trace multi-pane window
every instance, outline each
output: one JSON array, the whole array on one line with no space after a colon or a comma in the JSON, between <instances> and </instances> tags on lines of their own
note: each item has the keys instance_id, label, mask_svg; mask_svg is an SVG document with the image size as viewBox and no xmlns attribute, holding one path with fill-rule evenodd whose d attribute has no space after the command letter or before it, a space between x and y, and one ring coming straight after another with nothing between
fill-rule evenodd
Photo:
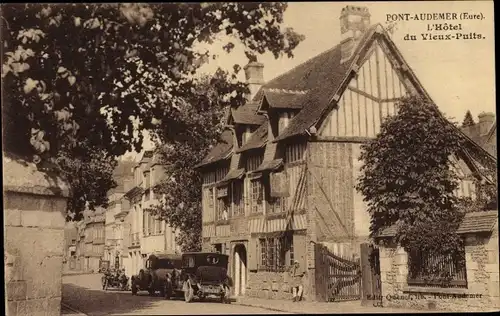
<instances>
[{"instance_id":1,"label":"multi-pane window","mask_svg":"<svg viewBox=\"0 0 500 316\"><path fill-rule=\"evenodd\" d=\"M217 188L217 195L216 216L216 220L227 220L228 218L231 198L230 197L230 191L228 186L225 186Z\"/></svg>"},{"instance_id":2,"label":"multi-pane window","mask_svg":"<svg viewBox=\"0 0 500 316\"><path fill-rule=\"evenodd\" d=\"M208 206L210 209L213 209L214 205L214 192L215 188L211 188L207 191L209 192L207 196L207 200Z\"/></svg>"},{"instance_id":3,"label":"multi-pane window","mask_svg":"<svg viewBox=\"0 0 500 316\"><path fill-rule=\"evenodd\" d=\"M162 234L163 232L163 221L159 219L157 221L158 225L158 229L157 230L158 234Z\"/></svg>"},{"instance_id":4,"label":"multi-pane window","mask_svg":"<svg viewBox=\"0 0 500 316\"><path fill-rule=\"evenodd\" d=\"M270 213L279 213L286 212L286 198L284 197L270 197L269 200L270 207L269 209Z\"/></svg>"},{"instance_id":5,"label":"multi-pane window","mask_svg":"<svg viewBox=\"0 0 500 316\"><path fill-rule=\"evenodd\" d=\"M152 235L154 232L154 219L152 215L148 212L148 235Z\"/></svg>"},{"instance_id":6,"label":"multi-pane window","mask_svg":"<svg viewBox=\"0 0 500 316\"><path fill-rule=\"evenodd\" d=\"M228 218L229 205L227 196L223 198L218 198L217 201L216 220L227 220Z\"/></svg>"},{"instance_id":7,"label":"multi-pane window","mask_svg":"<svg viewBox=\"0 0 500 316\"><path fill-rule=\"evenodd\" d=\"M285 150L285 162L287 163L291 163L297 161L303 160L304 158L304 154L306 147L306 143L296 143L294 144L290 144L286 145Z\"/></svg>"},{"instance_id":8,"label":"multi-pane window","mask_svg":"<svg viewBox=\"0 0 500 316\"><path fill-rule=\"evenodd\" d=\"M264 267L267 266L267 246L266 239L259 239L259 246L261 255L260 266Z\"/></svg>"},{"instance_id":9,"label":"multi-pane window","mask_svg":"<svg viewBox=\"0 0 500 316\"><path fill-rule=\"evenodd\" d=\"M244 211L243 190L243 185L242 181L234 181L232 184L232 194L234 206L234 212L233 216L235 216L244 215Z\"/></svg>"},{"instance_id":10,"label":"multi-pane window","mask_svg":"<svg viewBox=\"0 0 500 316\"><path fill-rule=\"evenodd\" d=\"M268 271L281 272L286 270L287 262L289 265L293 264L294 257L293 250L293 236L289 234L281 237L275 238L264 238L259 240L260 256L260 269Z\"/></svg>"},{"instance_id":11,"label":"multi-pane window","mask_svg":"<svg viewBox=\"0 0 500 316\"><path fill-rule=\"evenodd\" d=\"M263 192L263 187L261 182L260 179L254 179L256 180L251 180L250 184L251 205L251 209L252 213L257 213L262 212Z\"/></svg>"},{"instance_id":12,"label":"multi-pane window","mask_svg":"<svg viewBox=\"0 0 500 316\"><path fill-rule=\"evenodd\" d=\"M147 212L143 212L143 235L145 236L147 235L147 231L148 217L147 218L148 213Z\"/></svg>"}]
</instances>

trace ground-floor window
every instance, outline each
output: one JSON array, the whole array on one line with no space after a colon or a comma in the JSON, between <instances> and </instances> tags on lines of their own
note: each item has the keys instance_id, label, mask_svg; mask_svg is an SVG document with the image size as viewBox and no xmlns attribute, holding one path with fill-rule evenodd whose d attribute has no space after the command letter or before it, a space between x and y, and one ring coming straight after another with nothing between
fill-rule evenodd
<instances>
[{"instance_id":1,"label":"ground-floor window","mask_svg":"<svg viewBox=\"0 0 500 316\"><path fill-rule=\"evenodd\" d=\"M234 211L233 216L234 216L244 215L244 211L243 190L243 182L239 180L233 182L231 186L232 190L232 197L234 205Z\"/></svg>"},{"instance_id":2,"label":"ground-floor window","mask_svg":"<svg viewBox=\"0 0 500 316\"><path fill-rule=\"evenodd\" d=\"M286 270L287 266L293 264L294 257L293 248L293 234L285 234L285 236L269 238L260 238L258 246L260 254L260 263L258 269L261 270L276 272L282 272Z\"/></svg>"}]
</instances>

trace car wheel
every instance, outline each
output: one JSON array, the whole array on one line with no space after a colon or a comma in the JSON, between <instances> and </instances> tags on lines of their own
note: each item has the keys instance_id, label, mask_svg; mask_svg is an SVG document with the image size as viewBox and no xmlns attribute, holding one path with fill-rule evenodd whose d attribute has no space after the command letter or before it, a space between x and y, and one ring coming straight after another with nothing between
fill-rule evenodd
<instances>
[{"instance_id":1,"label":"car wheel","mask_svg":"<svg viewBox=\"0 0 500 316\"><path fill-rule=\"evenodd\" d=\"M190 303L193 300L194 296L194 290L191 285L189 281L186 281L184 285L184 298L186 303Z\"/></svg>"},{"instance_id":2,"label":"car wheel","mask_svg":"<svg viewBox=\"0 0 500 316\"><path fill-rule=\"evenodd\" d=\"M172 297L172 293L171 286L170 286L167 284L165 284L163 291L163 295L166 300L170 299Z\"/></svg>"}]
</instances>

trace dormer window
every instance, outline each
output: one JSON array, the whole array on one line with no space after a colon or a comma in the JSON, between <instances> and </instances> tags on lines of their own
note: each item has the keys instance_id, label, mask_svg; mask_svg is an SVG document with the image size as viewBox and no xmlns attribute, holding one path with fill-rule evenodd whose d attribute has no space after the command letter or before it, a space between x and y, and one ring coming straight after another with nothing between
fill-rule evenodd
<instances>
[{"instance_id":1,"label":"dormer window","mask_svg":"<svg viewBox=\"0 0 500 316\"><path fill-rule=\"evenodd\" d=\"M254 132L255 132L256 128L255 126L246 126L241 129L240 138L239 142L241 145L242 146L247 143L250 138Z\"/></svg>"},{"instance_id":2,"label":"dormer window","mask_svg":"<svg viewBox=\"0 0 500 316\"><path fill-rule=\"evenodd\" d=\"M294 117L295 113L293 112L282 112L279 114L278 123L278 135L279 135L288 127L290 120Z\"/></svg>"}]
</instances>

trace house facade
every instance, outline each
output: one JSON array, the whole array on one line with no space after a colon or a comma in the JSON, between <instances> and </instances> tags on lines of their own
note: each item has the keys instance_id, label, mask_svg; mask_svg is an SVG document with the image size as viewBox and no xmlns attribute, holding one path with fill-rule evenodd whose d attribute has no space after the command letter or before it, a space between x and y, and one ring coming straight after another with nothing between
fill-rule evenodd
<instances>
[{"instance_id":1,"label":"house facade","mask_svg":"<svg viewBox=\"0 0 500 316\"><path fill-rule=\"evenodd\" d=\"M162 196L154 191L154 187L162 180L165 175L165 170L159 162L159 157L152 151L145 151L137 164L133 168L134 179L132 188L125 193L124 198L129 204L129 210L127 214L123 213L124 229L126 235L128 231L128 238L124 239L128 252L125 268L128 275L136 274L145 267L145 262L148 256L156 252L180 253L180 247L176 241L178 232L173 229L164 221L159 219L154 215L147 211L148 208L160 202Z\"/></svg>"},{"instance_id":2,"label":"house facade","mask_svg":"<svg viewBox=\"0 0 500 316\"><path fill-rule=\"evenodd\" d=\"M85 210L83 214L83 219L76 224L78 229L77 243L75 251L75 254L77 258L77 266L81 271L90 272L98 272L101 262L104 258L105 232L105 216L106 210L102 208L97 208L95 211Z\"/></svg>"},{"instance_id":3,"label":"house facade","mask_svg":"<svg viewBox=\"0 0 500 316\"><path fill-rule=\"evenodd\" d=\"M134 161L120 161L113 173L113 177L118 186L108 192L108 206L106 210L105 223L105 241L104 260L108 261L110 266L116 269L120 269L125 268L125 264L128 257L128 250L124 244L124 237L127 224L124 220L130 208L129 201L123 195L130 189L133 184L133 169L136 164Z\"/></svg>"},{"instance_id":4,"label":"house facade","mask_svg":"<svg viewBox=\"0 0 500 316\"><path fill-rule=\"evenodd\" d=\"M226 130L222 133L222 140L197 167L203 175L202 196L203 248L228 254L230 258L230 273L234 280L234 294L270 298L290 298L291 294L285 271L295 259L306 274L305 282L305 299L318 300L322 276L318 273L318 243L341 258L359 258L360 244L368 242L370 218L362 196L354 187L360 171L360 145L376 136L384 119L396 113L398 100L409 94L420 95L430 98L381 24L371 25L369 11L365 8L346 6L339 15L342 40L340 44L266 83L263 79L263 65L255 62L246 65L245 72L251 93L245 105L229 111ZM497 164L488 153L486 161L474 161L475 153L485 151L474 142L469 142L467 160L462 157L452 157L458 170L463 176L457 195L475 197L474 177L481 177L477 171L482 163ZM330 278L323 286L330 288L335 282Z\"/></svg>"},{"instance_id":5,"label":"house facade","mask_svg":"<svg viewBox=\"0 0 500 316\"><path fill-rule=\"evenodd\" d=\"M67 222L64 229L64 244L63 267L63 271L72 271L77 270L77 255L76 250L77 242L78 230L74 222Z\"/></svg>"}]
</instances>

